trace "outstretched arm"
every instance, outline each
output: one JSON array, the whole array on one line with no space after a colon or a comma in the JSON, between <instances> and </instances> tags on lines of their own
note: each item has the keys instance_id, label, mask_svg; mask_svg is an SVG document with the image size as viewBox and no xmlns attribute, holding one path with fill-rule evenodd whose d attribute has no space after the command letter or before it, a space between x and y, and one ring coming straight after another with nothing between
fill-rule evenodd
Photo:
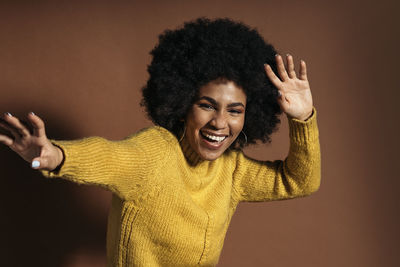
<instances>
[{"instance_id":1,"label":"outstretched arm","mask_svg":"<svg viewBox=\"0 0 400 267\"><path fill-rule=\"evenodd\" d=\"M91 137L78 140L66 141L47 140L43 121L37 116L30 113L27 118L33 129L32 133L18 118L6 113L0 123L1 127L9 132L10 136L0 134L0 142L8 146L27 161L31 163L34 169L40 169L45 177L60 177L81 184L88 184L101 186L117 194L122 198L129 199L143 196L155 188L158 184L151 173L166 162L165 158L169 153L169 143L177 140L169 131L160 127L150 127L119 141L110 141L100 137Z\"/></svg>"},{"instance_id":2,"label":"outstretched arm","mask_svg":"<svg viewBox=\"0 0 400 267\"><path fill-rule=\"evenodd\" d=\"M6 129L10 134L10 136L0 134L0 143L4 144L23 158L27 162L31 163L32 168L51 171L57 168L63 162L63 154L61 150L50 142L46 135L44 122L32 112L27 115L28 122L32 125L32 131L29 130L18 118L13 116L9 113L5 113L0 120L0 127Z\"/></svg>"}]
</instances>

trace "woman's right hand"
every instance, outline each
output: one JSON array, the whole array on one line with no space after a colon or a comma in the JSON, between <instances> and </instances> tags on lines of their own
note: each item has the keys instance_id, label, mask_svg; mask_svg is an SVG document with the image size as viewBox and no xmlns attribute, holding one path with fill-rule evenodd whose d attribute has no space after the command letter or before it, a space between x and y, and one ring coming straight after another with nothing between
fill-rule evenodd
<instances>
[{"instance_id":1,"label":"woman's right hand","mask_svg":"<svg viewBox=\"0 0 400 267\"><path fill-rule=\"evenodd\" d=\"M9 137L10 136L0 134L0 143L2 143L9 147L24 159L31 164L32 168L52 171L58 167L63 162L63 153L60 148L53 145L48 139L46 135L44 122L37 116L33 113L29 113L27 117L28 121L32 126L33 130L31 133L29 130L18 118L13 116L9 113L5 113L0 121L0 126L10 132L13 138Z\"/></svg>"}]
</instances>

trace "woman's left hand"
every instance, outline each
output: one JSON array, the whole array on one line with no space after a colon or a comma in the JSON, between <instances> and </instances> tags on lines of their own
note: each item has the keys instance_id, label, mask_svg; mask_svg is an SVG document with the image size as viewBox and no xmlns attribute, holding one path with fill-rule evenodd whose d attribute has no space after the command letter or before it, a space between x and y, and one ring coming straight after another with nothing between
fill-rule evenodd
<instances>
[{"instance_id":1,"label":"woman's left hand","mask_svg":"<svg viewBox=\"0 0 400 267\"><path fill-rule=\"evenodd\" d=\"M279 77L275 74L270 66L266 63L265 68L267 75L271 81L277 88L280 94L278 102L283 112L284 112L289 116L301 120L305 120L311 116L313 108L313 104L311 92L307 77L306 64L302 59L300 63L299 77L297 77L294 67L293 58L290 54L286 56L288 72L287 72L282 58L280 55L276 55L276 60Z\"/></svg>"}]
</instances>

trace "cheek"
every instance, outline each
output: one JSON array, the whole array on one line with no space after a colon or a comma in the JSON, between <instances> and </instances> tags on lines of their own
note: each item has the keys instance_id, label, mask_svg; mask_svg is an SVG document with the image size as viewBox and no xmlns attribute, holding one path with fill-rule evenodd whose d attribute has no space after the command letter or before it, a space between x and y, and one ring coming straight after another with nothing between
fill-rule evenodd
<instances>
[{"instance_id":1,"label":"cheek","mask_svg":"<svg viewBox=\"0 0 400 267\"><path fill-rule=\"evenodd\" d=\"M194 137L198 135L196 133L208 123L208 116L206 112L193 108L191 111L188 115L186 119L187 132L194 138Z\"/></svg>"},{"instance_id":2,"label":"cheek","mask_svg":"<svg viewBox=\"0 0 400 267\"><path fill-rule=\"evenodd\" d=\"M239 135L243 128L244 124L244 117L242 118L238 118L238 119L231 122L231 126L232 134L235 135Z\"/></svg>"},{"instance_id":3,"label":"cheek","mask_svg":"<svg viewBox=\"0 0 400 267\"><path fill-rule=\"evenodd\" d=\"M200 109L194 109L189 115L187 118L187 122L193 130L198 130L206 125L209 121L210 120L208 112L199 110Z\"/></svg>"}]
</instances>

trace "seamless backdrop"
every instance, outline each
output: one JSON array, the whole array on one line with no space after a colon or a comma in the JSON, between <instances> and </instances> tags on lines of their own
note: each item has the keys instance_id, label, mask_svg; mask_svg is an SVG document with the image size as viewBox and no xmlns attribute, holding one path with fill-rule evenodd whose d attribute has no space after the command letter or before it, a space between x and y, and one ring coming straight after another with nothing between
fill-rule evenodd
<instances>
[{"instance_id":1,"label":"seamless backdrop","mask_svg":"<svg viewBox=\"0 0 400 267\"><path fill-rule=\"evenodd\" d=\"M49 138L72 139L95 135L117 140L150 125L139 105L141 88L148 77L146 69L150 61L149 53L163 29L180 27L184 21L203 16L211 18L229 17L254 27L283 54L291 53L297 61L302 58L307 62L314 101L318 114L322 155L322 182L320 190L311 197L287 201L240 204L229 228L219 266L302 266L349 267L398 266L399 212L398 190L400 185L398 168L399 134L398 103L399 95L398 60L399 26L397 1L372 1L196 1L1 1L0 6L0 112L9 112L22 117L32 110L45 120ZM82 267L105 266L105 233L110 194L98 188L77 185L61 180L46 180L4 146L0 146L1 185L0 190L0 255L2 266ZM283 159L288 151L288 132L285 116L271 144L249 148L247 153L258 159Z\"/></svg>"}]
</instances>

